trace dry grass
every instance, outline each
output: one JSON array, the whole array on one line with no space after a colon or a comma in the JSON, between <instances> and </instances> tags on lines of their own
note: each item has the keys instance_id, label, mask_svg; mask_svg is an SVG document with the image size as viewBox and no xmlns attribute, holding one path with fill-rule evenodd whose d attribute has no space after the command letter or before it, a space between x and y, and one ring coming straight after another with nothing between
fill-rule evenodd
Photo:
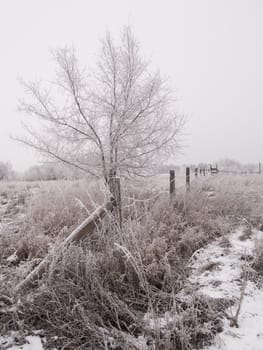
<instances>
[{"instance_id":1,"label":"dry grass","mask_svg":"<svg viewBox=\"0 0 263 350\"><path fill-rule=\"evenodd\" d=\"M11 329L45 329L48 340L48 348L56 347L66 349L139 349L137 336L144 336L144 340L148 342L147 349L176 349L181 350L201 348L212 340L217 331L221 330L221 311L227 306L195 294L189 286L187 278L189 273L188 262L194 252L216 237L222 237L222 242L227 243L227 235L235 227L245 222L252 227L260 228L263 224L262 207L263 182L261 178L231 177L213 177L208 180L199 180L192 184L190 193L186 193L178 188L176 198L171 202L166 193L151 189L126 188L123 194L123 205L124 223L121 231L106 221L80 246L72 245L66 248L59 249L59 241L97 205L105 200L104 190L98 191L96 186L87 191L87 183L54 183L40 187L38 192L26 198L24 207L26 214L24 222L18 232L1 235L0 255L2 260L21 245L25 251L25 261L16 267L12 266L0 265L0 269L6 283L0 287L0 292L10 297L12 307L5 301L5 309L0 309L0 332L6 332ZM12 289L16 282L24 277L33 266L35 259L43 256L53 246L52 258L48 270L39 282L18 300L12 294ZM164 327L151 328L144 318L147 313L157 320L168 312L174 315ZM185 296L183 301L178 296L182 291ZM261 266L262 254L257 265Z\"/></svg>"},{"instance_id":2,"label":"dry grass","mask_svg":"<svg viewBox=\"0 0 263 350\"><path fill-rule=\"evenodd\" d=\"M262 285L263 279L263 240L258 240L255 245L255 250L252 264L251 265L256 274L257 279L259 279L259 281Z\"/></svg>"}]
</instances>

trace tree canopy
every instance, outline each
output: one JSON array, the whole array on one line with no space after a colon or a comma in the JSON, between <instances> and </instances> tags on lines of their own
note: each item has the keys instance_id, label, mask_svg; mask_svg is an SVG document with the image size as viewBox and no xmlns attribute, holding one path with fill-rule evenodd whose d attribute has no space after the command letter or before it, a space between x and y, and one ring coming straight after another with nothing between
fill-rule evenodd
<instances>
[{"instance_id":1,"label":"tree canopy","mask_svg":"<svg viewBox=\"0 0 263 350\"><path fill-rule=\"evenodd\" d=\"M103 40L95 69L88 72L80 65L74 49L60 48L53 52L56 65L54 82L39 82L23 83L26 89L27 95L24 100L20 102L20 110L32 117L37 118L38 122L37 127L32 127L29 122L24 123L28 133L28 137L18 139L46 155L97 177L103 176L107 181L112 174L141 175L154 166L159 159L165 160L177 150L179 137L183 123L183 119L175 110L174 95L158 71L152 72L150 68L150 63L142 58L139 45L129 27L124 27L119 44L114 41L108 32Z\"/></svg>"}]
</instances>

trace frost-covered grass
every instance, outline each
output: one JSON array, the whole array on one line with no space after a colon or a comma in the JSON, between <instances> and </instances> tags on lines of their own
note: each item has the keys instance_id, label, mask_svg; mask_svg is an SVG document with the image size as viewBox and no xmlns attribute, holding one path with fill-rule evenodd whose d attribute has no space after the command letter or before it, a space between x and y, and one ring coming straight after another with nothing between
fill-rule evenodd
<instances>
[{"instance_id":1,"label":"frost-covered grass","mask_svg":"<svg viewBox=\"0 0 263 350\"><path fill-rule=\"evenodd\" d=\"M7 298L0 301L0 332L7 335L12 329L29 332L33 329L44 329L46 338L45 348L86 349L175 349L181 350L202 348L212 342L217 332L221 331L224 314L235 295L239 295L241 269L234 267L236 258L239 262L240 249L237 254L223 253L235 246L248 245L254 228L261 229L263 225L263 177L216 176L192 181L190 193L185 193L184 187L178 185L175 199L171 202L164 187L160 191L157 185L151 186L149 181L140 184L130 183L123 190L123 227L120 231L107 218L81 246L71 246L59 249L61 240L99 204L107 199L105 188L82 181L74 182L52 182L40 185L36 189L28 191L23 205L19 207L18 216L13 216L13 221L23 212L19 226L13 231L13 224L3 225L0 246L0 293ZM52 247L53 251L49 268L40 281L18 297L13 294L13 289ZM19 247L23 254L17 265L12 264L9 258ZM241 226L243 230L243 241L229 234ZM195 271L208 283L202 288L194 278ZM229 285L226 277L237 280L227 292ZM209 248L210 261L206 252Z\"/></svg>"}]
</instances>

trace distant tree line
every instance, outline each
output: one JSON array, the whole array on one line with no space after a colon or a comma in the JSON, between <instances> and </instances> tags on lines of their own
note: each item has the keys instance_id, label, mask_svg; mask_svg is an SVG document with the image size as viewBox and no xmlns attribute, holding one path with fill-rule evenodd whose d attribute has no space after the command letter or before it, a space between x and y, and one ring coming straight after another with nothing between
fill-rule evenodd
<instances>
[{"instance_id":1,"label":"distant tree line","mask_svg":"<svg viewBox=\"0 0 263 350\"><path fill-rule=\"evenodd\" d=\"M180 166L173 164L169 164L167 165L161 165L156 168L156 173L159 174L168 174L169 172L169 170L175 170L177 173L180 172Z\"/></svg>"},{"instance_id":2,"label":"distant tree line","mask_svg":"<svg viewBox=\"0 0 263 350\"><path fill-rule=\"evenodd\" d=\"M8 162L4 162L0 161L0 181L3 180L12 180L10 179L14 178L15 174L13 170L12 165Z\"/></svg>"},{"instance_id":3,"label":"distant tree line","mask_svg":"<svg viewBox=\"0 0 263 350\"><path fill-rule=\"evenodd\" d=\"M54 163L43 163L45 164L37 165L33 166L29 168L23 173L19 176L21 180L28 181L47 181L65 179L76 179L82 177L83 177L83 172L82 174L78 171L74 169L70 169L67 167L60 164Z\"/></svg>"},{"instance_id":4,"label":"distant tree line","mask_svg":"<svg viewBox=\"0 0 263 350\"><path fill-rule=\"evenodd\" d=\"M210 163L206 162L202 162L195 164L184 164L180 166L174 164L160 165L160 166L156 168L156 173L160 174L164 173L168 174L169 170L175 170L177 174L181 171L185 171L183 170L187 167L190 167L191 172L194 172L196 168L201 169L209 169L211 165L213 167L217 166L219 170L220 171L224 172L224 171L232 173L257 173L259 169L259 163L242 163L233 159L228 158L224 158L214 162Z\"/></svg>"},{"instance_id":5,"label":"distant tree line","mask_svg":"<svg viewBox=\"0 0 263 350\"><path fill-rule=\"evenodd\" d=\"M0 181L9 180L32 181L45 181L65 179L74 179L83 178L84 174L76 169L68 167L56 162L48 163L32 166L22 173L15 172L11 164L7 162L0 161ZM209 163L205 163L191 164L190 167L192 173L197 168L202 169L217 165L219 170L240 173L254 173L258 171L259 164L251 163L243 164L235 160L225 158L211 164ZM184 170L187 165L178 166L180 165L170 164L161 164L155 169L156 174L168 174L170 170L175 170L177 174Z\"/></svg>"},{"instance_id":6,"label":"distant tree line","mask_svg":"<svg viewBox=\"0 0 263 350\"><path fill-rule=\"evenodd\" d=\"M22 172L17 172L13 170L11 163L7 162L0 161L0 181L7 181L11 180L22 181L45 181L65 179L75 179L83 177L83 174L78 171L74 169L70 169L67 167L60 164L54 163L45 163L29 167L26 171Z\"/></svg>"},{"instance_id":7,"label":"distant tree line","mask_svg":"<svg viewBox=\"0 0 263 350\"><path fill-rule=\"evenodd\" d=\"M258 171L258 167L259 167L258 163L248 163L244 164L232 159L226 158L224 159L222 159L217 162L219 170L224 171L228 171L240 173L244 172L249 173L254 173Z\"/></svg>"}]
</instances>

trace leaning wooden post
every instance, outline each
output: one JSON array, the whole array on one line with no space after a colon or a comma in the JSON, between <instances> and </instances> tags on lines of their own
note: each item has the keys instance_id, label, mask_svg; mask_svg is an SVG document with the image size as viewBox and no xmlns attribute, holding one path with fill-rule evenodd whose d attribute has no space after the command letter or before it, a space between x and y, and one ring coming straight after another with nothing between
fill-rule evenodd
<instances>
[{"instance_id":1,"label":"leaning wooden post","mask_svg":"<svg viewBox=\"0 0 263 350\"><path fill-rule=\"evenodd\" d=\"M175 195L175 172L174 170L170 170L170 177L169 182L170 188L169 186L170 190L170 198L173 198Z\"/></svg>"},{"instance_id":2,"label":"leaning wooden post","mask_svg":"<svg viewBox=\"0 0 263 350\"><path fill-rule=\"evenodd\" d=\"M113 215L115 216L116 220L119 225L120 229L122 226L122 208L121 193L120 178L115 176L110 178L110 190L111 194L113 197L113 202L114 206Z\"/></svg>"},{"instance_id":3,"label":"leaning wooden post","mask_svg":"<svg viewBox=\"0 0 263 350\"><path fill-rule=\"evenodd\" d=\"M190 167L186 167L186 190L189 191L190 189Z\"/></svg>"},{"instance_id":4,"label":"leaning wooden post","mask_svg":"<svg viewBox=\"0 0 263 350\"><path fill-rule=\"evenodd\" d=\"M60 249L62 249L70 244L74 243L78 243L82 241L85 237L93 232L97 226L101 221L108 213L112 211L113 206L113 202L109 201L104 205L99 207L72 232L61 244ZM47 269L52 259L53 251L51 250L43 260L28 274L26 278L19 283L14 289L15 293L18 293L29 287L32 283L34 281L41 278L43 274Z\"/></svg>"}]
</instances>

